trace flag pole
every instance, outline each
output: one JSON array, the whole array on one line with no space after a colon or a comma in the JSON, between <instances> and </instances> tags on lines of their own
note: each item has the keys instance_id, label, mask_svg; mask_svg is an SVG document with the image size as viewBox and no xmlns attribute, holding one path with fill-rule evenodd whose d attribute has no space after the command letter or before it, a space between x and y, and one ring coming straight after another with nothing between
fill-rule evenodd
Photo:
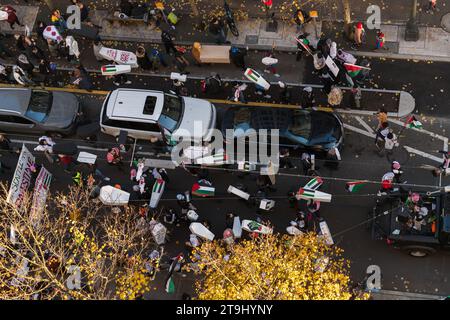
<instances>
[{"instance_id":1,"label":"flag pole","mask_svg":"<svg viewBox=\"0 0 450 320\"><path fill-rule=\"evenodd\" d=\"M371 68L361 66L349 63L344 63L344 65L347 65L356 67L368 70L371 70Z\"/></svg>"}]
</instances>

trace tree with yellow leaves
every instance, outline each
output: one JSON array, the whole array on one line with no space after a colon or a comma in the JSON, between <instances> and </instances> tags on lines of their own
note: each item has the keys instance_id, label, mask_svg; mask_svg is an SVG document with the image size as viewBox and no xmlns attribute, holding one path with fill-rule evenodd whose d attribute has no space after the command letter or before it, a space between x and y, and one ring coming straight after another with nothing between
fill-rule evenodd
<instances>
[{"instance_id":1,"label":"tree with yellow leaves","mask_svg":"<svg viewBox=\"0 0 450 320\"><path fill-rule=\"evenodd\" d=\"M142 296L148 289L150 278L145 269L146 260L152 247L152 238L148 224L142 221L135 208L128 206L120 208L120 213L114 213L111 207L102 205L99 201L90 197L92 188L70 187L68 192L47 197L46 207L36 216L32 206L31 195L26 195L20 209L6 202L7 186L0 185L0 299L135 299Z\"/></svg>"},{"instance_id":2,"label":"tree with yellow leaves","mask_svg":"<svg viewBox=\"0 0 450 320\"><path fill-rule=\"evenodd\" d=\"M192 262L188 269L202 275L202 279L197 281L196 288L198 299L203 300L323 300L347 300L353 298L349 285L350 280L347 271L349 264L342 256L342 250L335 246L331 247L325 244L322 238L312 233L298 236L278 235L267 235L251 240L244 240L230 246L225 245L220 241L206 242L192 251Z\"/></svg>"}]
</instances>

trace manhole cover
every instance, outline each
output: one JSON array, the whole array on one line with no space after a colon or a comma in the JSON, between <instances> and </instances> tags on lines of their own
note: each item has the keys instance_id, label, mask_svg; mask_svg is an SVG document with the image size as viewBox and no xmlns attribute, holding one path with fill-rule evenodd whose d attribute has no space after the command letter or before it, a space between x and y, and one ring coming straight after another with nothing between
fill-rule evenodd
<instances>
[{"instance_id":1,"label":"manhole cover","mask_svg":"<svg viewBox=\"0 0 450 320\"><path fill-rule=\"evenodd\" d=\"M245 40L246 44L258 44L259 36L255 35L247 35Z\"/></svg>"},{"instance_id":2,"label":"manhole cover","mask_svg":"<svg viewBox=\"0 0 450 320\"><path fill-rule=\"evenodd\" d=\"M448 13L444 15L441 21L441 25L444 30L448 32L450 32L450 13Z\"/></svg>"}]
</instances>

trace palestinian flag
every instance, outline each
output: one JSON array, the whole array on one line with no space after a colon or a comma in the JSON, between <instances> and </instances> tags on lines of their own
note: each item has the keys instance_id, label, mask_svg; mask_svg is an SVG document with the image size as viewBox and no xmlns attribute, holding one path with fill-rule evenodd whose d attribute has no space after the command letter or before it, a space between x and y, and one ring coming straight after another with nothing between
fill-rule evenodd
<instances>
[{"instance_id":1,"label":"palestinian flag","mask_svg":"<svg viewBox=\"0 0 450 320\"><path fill-rule=\"evenodd\" d=\"M304 188L309 189L315 190L319 188L323 183L323 181L320 177L316 177L312 179L304 186Z\"/></svg>"},{"instance_id":2,"label":"palestinian flag","mask_svg":"<svg viewBox=\"0 0 450 320\"><path fill-rule=\"evenodd\" d=\"M366 69L365 68L360 66L348 63L344 63L344 66L346 70L350 77L355 77L360 73L362 69Z\"/></svg>"},{"instance_id":3,"label":"palestinian flag","mask_svg":"<svg viewBox=\"0 0 450 320\"><path fill-rule=\"evenodd\" d=\"M171 276L170 276L166 282L165 291L170 294L173 294L175 291L175 287L174 282Z\"/></svg>"},{"instance_id":4,"label":"palestinian flag","mask_svg":"<svg viewBox=\"0 0 450 320\"><path fill-rule=\"evenodd\" d=\"M156 180L153 186L152 192L157 193L161 193L164 187L165 183L165 181L161 179Z\"/></svg>"},{"instance_id":5,"label":"palestinian flag","mask_svg":"<svg viewBox=\"0 0 450 320\"><path fill-rule=\"evenodd\" d=\"M408 126L408 128L414 128L419 129L423 127L422 123L421 122L417 120L415 116L410 116L404 124Z\"/></svg>"},{"instance_id":6,"label":"palestinian flag","mask_svg":"<svg viewBox=\"0 0 450 320\"><path fill-rule=\"evenodd\" d=\"M304 188L300 188L298 192L298 196L299 195L304 199L314 199L316 194L315 190L308 189Z\"/></svg>"},{"instance_id":7,"label":"palestinian flag","mask_svg":"<svg viewBox=\"0 0 450 320\"><path fill-rule=\"evenodd\" d=\"M256 83L257 81L258 83L258 79L262 77L257 73L257 72L250 68L249 68L245 71L244 75L250 80Z\"/></svg>"},{"instance_id":8,"label":"palestinian flag","mask_svg":"<svg viewBox=\"0 0 450 320\"><path fill-rule=\"evenodd\" d=\"M215 189L214 187L202 186L198 183L195 183L192 187L192 195L198 196L201 197L205 197L214 196Z\"/></svg>"},{"instance_id":9,"label":"palestinian flag","mask_svg":"<svg viewBox=\"0 0 450 320\"><path fill-rule=\"evenodd\" d=\"M346 190L352 193L355 192L356 192L367 182L363 181L354 181L352 182L347 182L346 185Z\"/></svg>"},{"instance_id":10,"label":"palestinian flag","mask_svg":"<svg viewBox=\"0 0 450 320\"><path fill-rule=\"evenodd\" d=\"M117 70L116 66L112 65L105 65L107 66L102 66L101 69L102 74L109 73L115 73Z\"/></svg>"}]
</instances>

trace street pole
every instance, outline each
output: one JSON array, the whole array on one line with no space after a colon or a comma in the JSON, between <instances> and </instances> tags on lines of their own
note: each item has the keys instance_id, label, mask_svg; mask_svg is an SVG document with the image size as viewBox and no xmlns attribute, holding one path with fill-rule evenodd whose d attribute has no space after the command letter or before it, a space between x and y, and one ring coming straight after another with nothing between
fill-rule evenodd
<instances>
[{"instance_id":1,"label":"street pole","mask_svg":"<svg viewBox=\"0 0 450 320\"><path fill-rule=\"evenodd\" d=\"M417 0L412 0L413 4L413 5L410 18L407 23L405 33L405 41L418 41L419 39L419 30L416 19L417 15Z\"/></svg>"},{"instance_id":2,"label":"street pole","mask_svg":"<svg viewBox=\"0 0 450 320\"><path fill-rule=\"evenodd\" d=\"M351 23L351 12L349 0L342 0L343 9L344 13L344 33L346 37L350 40L353 40L353 36L352 31L353 31Z\"/></svg>"}]
</instances>

